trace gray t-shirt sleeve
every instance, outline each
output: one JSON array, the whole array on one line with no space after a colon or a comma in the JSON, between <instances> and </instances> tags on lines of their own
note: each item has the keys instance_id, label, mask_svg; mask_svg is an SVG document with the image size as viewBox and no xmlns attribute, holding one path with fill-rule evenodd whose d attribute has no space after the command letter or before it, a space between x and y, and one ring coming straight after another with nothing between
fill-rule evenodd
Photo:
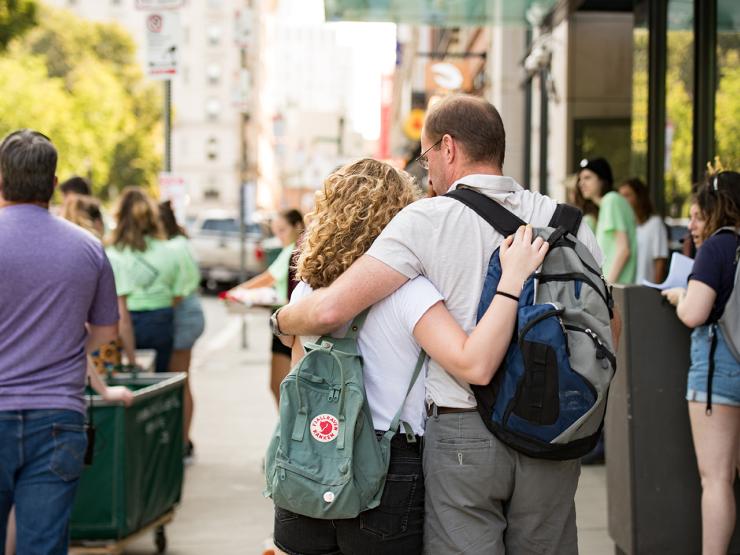
<instances>
[{"instance_id":1,"label":"gray t-shirt sleeve","mask_svg":"<svg viewBox=\"0 0 740 555\"><path fill-rule=\"evenodd\" d=\"M396 215L381 233L367 252L368 255L384 263L410 279L424 274L424 260L428 260L429 252L434 243L435 227L433 223L434 213L434 206L429 201L433 199L423 199L408 206Z\"/></svg>"},{"instance_id":2,"label":"gray t-shirt sleeve","mask_svg":"<svg viewBox=\"0 0 740 555\"><path fill-rule=\"evenodd\" d=\"M113 273L111 265L107 257L101 248L101 260L96 289L88 314L87 320L89 324L103 326L112 325L118 322L119 318L115 279Z\"/></svg>"}]
</instances>

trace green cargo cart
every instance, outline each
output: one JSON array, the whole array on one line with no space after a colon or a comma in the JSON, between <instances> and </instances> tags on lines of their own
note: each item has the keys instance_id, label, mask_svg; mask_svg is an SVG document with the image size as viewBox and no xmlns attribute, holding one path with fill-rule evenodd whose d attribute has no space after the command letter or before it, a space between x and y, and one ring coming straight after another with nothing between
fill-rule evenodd
<instances>
[{"instance_id":1,"label":"green cargo cart","mask_svg":"<svg viewBox=\"0 0 740 555\"><path fill-rule=\"evenodd\" d=\"M107 403L98 396L91 397L92 412L96 435L93 464L85 469L82 475L71 517L70 530L73 553L120 553L124 545L137 535L151 529L155 530L155 543L159 553L166 551L165 524L171 520L174 507L180 500L183 477L183 457L182 424L184 373L141 373L137 374L119 374L108 380L109 385L123 385L134 391L134 402L129 408L119 403Z\"/></svg>"}]
</instances>

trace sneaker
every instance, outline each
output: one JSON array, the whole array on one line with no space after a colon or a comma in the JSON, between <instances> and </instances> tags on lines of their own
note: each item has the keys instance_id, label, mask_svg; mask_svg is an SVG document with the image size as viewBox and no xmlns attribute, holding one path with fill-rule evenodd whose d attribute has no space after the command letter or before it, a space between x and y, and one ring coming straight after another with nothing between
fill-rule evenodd
<instances>
[{"instance_id":1,"label":"sneaker","mask_svg":"<svg viewBox=\"0 0 740 555\"><path fill-rule=\"evenodd\" d=\"M192 441L188 441L185 447L183 457L183 462L186 466L194 463L194 446Z\"/></svg>"}]
</instances>

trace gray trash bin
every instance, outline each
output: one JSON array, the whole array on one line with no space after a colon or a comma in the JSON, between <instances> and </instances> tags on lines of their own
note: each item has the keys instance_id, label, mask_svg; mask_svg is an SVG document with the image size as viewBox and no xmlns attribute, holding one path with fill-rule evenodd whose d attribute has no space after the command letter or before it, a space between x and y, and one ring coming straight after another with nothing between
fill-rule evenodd
<instances>
[{"instance_id":1,"label":"gray trash bin","mask_svg":"<svg viewBox=\"0 0 740 555\"><path fill-rule=\"evenodd\" d=\"M647 555L694 555L701 552L701 518L700 505L701 489L691 435L685 395L689 363L690 331L677 318L673 307L664 302L659 291L640 286L614 287L615 300L622 313L624 325L618 353L618 368L610 393L606 422L606 442L609 532L616 545L616 553ZM740 525L737 524L729 553L740 554ZM740 480L735 481L736 501L740 501ZM740 518L740 502L737 513Z\"/></svg>"}]
</instances>

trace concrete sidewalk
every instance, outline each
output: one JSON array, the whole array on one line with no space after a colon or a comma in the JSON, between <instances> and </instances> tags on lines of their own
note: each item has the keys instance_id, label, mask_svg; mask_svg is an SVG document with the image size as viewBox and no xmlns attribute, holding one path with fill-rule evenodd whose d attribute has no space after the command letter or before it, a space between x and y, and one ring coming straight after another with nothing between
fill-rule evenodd
<instances>
[{"instance_id":1,"label":"concrete sidewalk","mask_svg":"<svg viewBox=\"0 0 740 555\"><path fill-rule=\"evenodd\" d=\"M193 434L196 453L195 464L186 468L186 477L182 503L173 522L166 529L170 555L243 555L260 554L265 540L270 537L272 526L272 503L263 498L262 458L276 422L277 414L268 384L270 337L266 311L247 315L248 349L241 350L241 318L228 314L219 301L208 297L204 301L207 319L207 332L196 346L192 376L196 405ZM584 467L576 499L578 519L580 553L588 555L612 555L615 548L606 531L606 480L604 467ZM142 555L155 553L152 537L138 539L126 553Z\"/></svg>"}]
</instances>

